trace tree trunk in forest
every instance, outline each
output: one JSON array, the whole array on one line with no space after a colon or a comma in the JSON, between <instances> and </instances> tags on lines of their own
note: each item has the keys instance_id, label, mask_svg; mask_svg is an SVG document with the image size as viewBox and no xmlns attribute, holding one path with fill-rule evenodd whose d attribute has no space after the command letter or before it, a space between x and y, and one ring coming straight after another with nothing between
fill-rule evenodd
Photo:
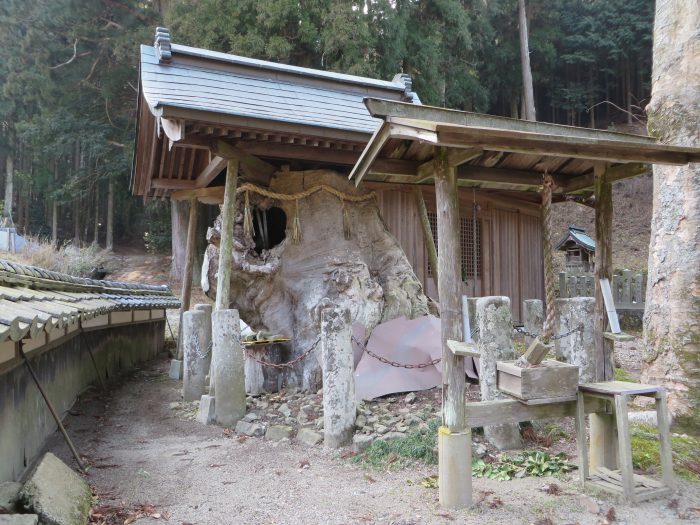
<instances>
[{"instance_id":1,"label":"tree trunk in forest","mask_svg":"<svg viewBox=\"0 0 700 525\"><path fill-rule=\"evenodd\" d=\"M521 64L523 84L523 107L524 111L523 118L530 121L536 121L536 115L534 97L532 75L530 63L528 37L528 32L526 12L525 0L518 0L519 14L519 28L520 44Z\"/></svg>"},{"instance_id":2,"label":"tree trunk in forest","mask_svg":"<svg viewBox=\"0 0 700 525\"><path fill-rule=\"evenodd\" d=\"M80 199L79 197L74 200L73 207L73 215L74 231L73 246L80 248Z\"/></svg>"},{"instance_id":3,"label":"tree trunk in forest","mask_svg":"<svg viewBox=\"0 0 700 525\"><path fill-rule=\"evenodd\" d=\"M99 197L100 195L99 190L99 186L96 186L95 193L94 218L94 233L93 240L92 244L96 246L99 244Z\"/></svg>"},{"instance_id":4,"label":"tree trunk in forest","mask_svg":"<svg viewBox=\"0 0 700 525\"><path fill-rule=\"evenodd\" d=\"M113 241L114 237L114 184L111 176L108 181L107 209L106 242L105 250L113 251L114 245Z\"/></svg>"},{"instance_id":5,"label":"tree trunk in forest","mask_svg":"<svg viewBox=\"0 0 700 525\"><path fill-rule=\"evenodd\" d=\"M6 158L6 171L5 186L4 209L4 215L7 217L12 217L13 190L14 174L14 163L13 152L10 152Z\"/></svg>"},{"instance_id":6,"label":"tree trunk in forest","mask_svg":"<svg viewBox=\"0 0 700 525\"><path fill-rule=\"evenodd\" d=\"M697 430L700 426L700 212L700 163L684 166L654 166L654 192L644 330L646 364L642 376L643 381L665 385L669 393L669 407L677 422ZM657 0L654 32L652 98L647 108L649 133L665 142L686 146L700 147L700 42L697 31L700 26L700 4L695 0Z\"/></svg>"}]
</instances>

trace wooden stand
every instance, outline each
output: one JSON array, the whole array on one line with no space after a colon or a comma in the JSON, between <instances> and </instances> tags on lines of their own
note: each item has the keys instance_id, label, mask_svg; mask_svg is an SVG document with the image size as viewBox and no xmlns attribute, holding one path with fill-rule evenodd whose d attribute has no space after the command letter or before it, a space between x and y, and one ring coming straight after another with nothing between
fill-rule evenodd
<instances>
[{"instance_id":1,"label":"wooden stand","mask_svg":"<svg viewBox=\"0 0 700 525\"><path fill-rule=\"evenodd\" d=\"M584 488L596 488L605 490L621 496L628 503L633 503L670 494L675 487L673 474L671 446L665 388L658 386L616 381L579 385L576 422L580 480ZM629 397L637 395L646 396L655 398L658 425L662 474L662 482L633 473L631 444L628 425L627 404ZM592 397L601 399L612 404L614 408L618 447L619 469L614 471L600 466L589 472L588 449L586 441L585 408L586 398Z\"/></svg>"}]
</instances>

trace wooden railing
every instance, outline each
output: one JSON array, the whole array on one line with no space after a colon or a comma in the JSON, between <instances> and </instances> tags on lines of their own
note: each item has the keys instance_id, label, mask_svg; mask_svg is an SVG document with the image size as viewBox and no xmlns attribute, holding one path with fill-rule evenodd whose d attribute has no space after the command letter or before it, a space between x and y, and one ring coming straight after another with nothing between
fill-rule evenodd
<instances>
[{"instance_id":1,"label":"wooden railing","mask_svg":"<svg viewBox=\"0 0 700 525\"><path fill-rule=\"evenodd\" d=\"M644 310L646 289L646 273L635 273L630 270L624 270L613 275L611 287L616 310ZM594 293L594 278L592 273L574 274L560 271L559 276L559 298L582 297L592 297Z\"/></svg>"}]
</instances>

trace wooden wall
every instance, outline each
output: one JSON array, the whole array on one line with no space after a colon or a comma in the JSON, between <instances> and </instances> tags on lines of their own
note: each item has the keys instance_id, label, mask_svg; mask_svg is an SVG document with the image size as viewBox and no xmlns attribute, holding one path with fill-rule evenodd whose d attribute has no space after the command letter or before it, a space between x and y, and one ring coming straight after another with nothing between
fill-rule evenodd
<instances>
[{"instance_id":1,"label":"wooden wall","mask_svg":"<svg viewBox=\"0 0 700 525\"><path fill-rule=\"evenodd\" d=\"M478 204L477 220L480 225L480 240L479 244L481 269L478 273L476 282L467 274L467 282L463 284L462 293L471 296L504 295L511 298L514 321L518 323L521 319L522 300L544 297L542 250L542 237L539 206L521 201L494 196L484 192L462 189L460 193L460 217L469 219L473 218L473 202ZM413 267L417 277L422 282L427 295L438 301L437 289L429 272L427 254L411 187L376 185L373 189L377 191L380 210L387 228L397 239ZM424 187L423 194L429 213L435 211L435 198L433 187ZM467 271L471 274L471 261L467 260Z\"/></svg>"}]
</instances>

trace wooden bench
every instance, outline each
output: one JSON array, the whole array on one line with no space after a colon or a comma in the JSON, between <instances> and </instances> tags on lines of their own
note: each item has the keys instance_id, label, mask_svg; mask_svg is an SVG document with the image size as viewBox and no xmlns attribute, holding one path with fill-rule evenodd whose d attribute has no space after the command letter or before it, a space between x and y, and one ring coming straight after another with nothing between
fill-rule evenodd
<instances>
[{"instance_id":1,"label":"wooden bench","mask_svg":"<svg viewBox=\"0 0 700 525\"><path fill-rule=\"evenodd\" d=\"M670 494L675 487L673 472L669 422L665 389L659 386L617 381L581 384L578 391L576 424L580 479L584 488L597 488L621 495L626 502L633 503ZM659 435L662 481L658 481L645 476L633 474L631 441L630 439L627 406L628 401L631 396L647 396L655 399ZM599 466L594 469L589 469L585 416L593 398L613 404L617 431L618 460L619 468L615 470Z\"/></svg>"}]
</instances>

